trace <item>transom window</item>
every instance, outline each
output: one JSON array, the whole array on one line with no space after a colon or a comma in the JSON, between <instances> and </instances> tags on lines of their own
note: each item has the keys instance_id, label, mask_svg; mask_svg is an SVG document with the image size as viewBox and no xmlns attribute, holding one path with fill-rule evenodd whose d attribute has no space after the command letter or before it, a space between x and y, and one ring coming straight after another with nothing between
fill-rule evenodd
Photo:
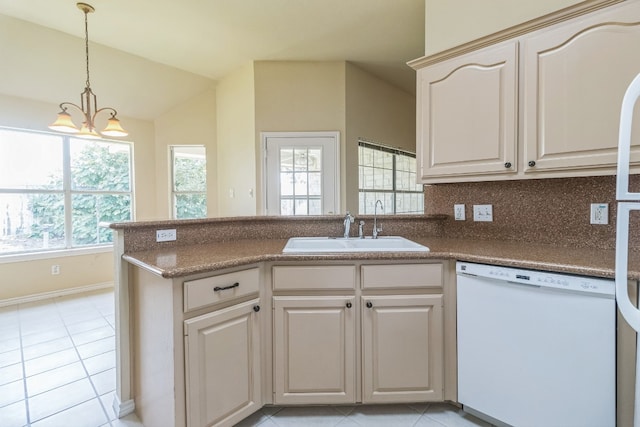
<instances>
[{"instance_id":1,"label":"transom window","mask_svg":"<svg viewBox=\"0 0 640 427\"><path fill-rule=\"evenodd\" d=\"M0 128L0 255L38 251L57 250L108 244L112 243L112 231L99 224L103 222L116 222L132 220L133 215L131 143L118 141L81 139L66 135L6 128Z\"/></svg>"},{"instance_id":2,"label":"transom window","mask_svg":"<svg viewBox=\"0 0 640 427\"><path fill-rule=\"evenodd\" d=\"M416 162L415 153L389 147L383 145L359 140L359 214L373 214L376 201L380 199L384 206L383 213L388 214L424 214L424 199L423 188L421 184L416 184ZM379 206L377 212L381 214Z\"/></svg>"}]
</instances>

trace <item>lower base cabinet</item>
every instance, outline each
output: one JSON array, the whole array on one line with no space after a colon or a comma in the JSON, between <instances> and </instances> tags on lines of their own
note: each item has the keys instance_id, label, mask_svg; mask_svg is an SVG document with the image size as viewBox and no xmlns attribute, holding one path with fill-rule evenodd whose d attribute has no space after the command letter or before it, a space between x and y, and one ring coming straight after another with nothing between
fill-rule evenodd
<instances>
[{"instance_id":1,"label":"lower base cabinet","mask_svg":"<svg viewBox=\"0 0 640 427\"><path fill-rule=\"evenodd\" d=\"M262 407L261 391L260 324L259 299L255 299L184 321L185 333L187 425L195 427L218 425L234 425Z\"/></svg>"},{"instance_id":2,"label":"lower base cabinet","mask_svg":"<svg viewBox=\"0 0 640 427\"><path fill-rule=\"evenodd\" d=\"M339 404L354 403L356 399L356 329L355 296L299 296L294 297L273 297L274 317L274 404Z\"/></svg>"},{"instance_id":3,"label":"lower base cabinet","mask_svg":"<svg viewBox=\"0 0 640 427\"><path fill-rule=\"evenodd\" d=\"M406 295L404 296L374 296L362 297L362 351L363 403L415 402L443 400L443 295Z\"/></svg>"}]
</instances>

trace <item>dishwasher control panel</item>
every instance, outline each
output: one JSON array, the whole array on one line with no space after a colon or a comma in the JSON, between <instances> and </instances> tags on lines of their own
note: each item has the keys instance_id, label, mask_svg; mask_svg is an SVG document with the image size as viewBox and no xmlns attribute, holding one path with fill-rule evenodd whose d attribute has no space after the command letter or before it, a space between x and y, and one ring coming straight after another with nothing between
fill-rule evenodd
<instances>
[{"instance_id":1,"label":"dishwasher control panel","mask_svg":"<svg viewBox=\"0 0 640 427\"><path fill-rule=\"evenodd\" d=\"M615 283L613 279L606 279L558 273L554 273L536 270L528 270L510 267L464 262L457 262L456 267L457 274L497 280L518 284L543 287L611 296L615 297Z\"/></svg>"}]
</instances>

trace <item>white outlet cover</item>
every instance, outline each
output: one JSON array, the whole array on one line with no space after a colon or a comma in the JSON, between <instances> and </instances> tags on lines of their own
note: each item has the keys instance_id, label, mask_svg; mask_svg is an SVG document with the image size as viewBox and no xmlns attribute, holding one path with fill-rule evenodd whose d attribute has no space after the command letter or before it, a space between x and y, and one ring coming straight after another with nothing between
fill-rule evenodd
<instances>
[{"instance_id":1,"label":"white outlet cover","mask_svg":"<svg viewBox=\"0 0 640 427\"><path fill-rule=\"evenodd\" d=\"M590 223L592 224L607 225L608 223L609 212L608 211L608 203L592 203L590 211Z\"/></svg>"},{"instance_id":2,"label":"white outlet cover","mask_svg":"<svg viewBox=\"0 0 640 427\"><path fill-rule=\"evenodd\" d=\"M176 229L166 229L164 230L156 230L156 242L160 242L175 241L177 237Z\"/></svg>"},{"instance_id":3,"label":"white outlet cover","mask_svg":"<svg viewBox=\"0 0 640 427\"><path fill-rule=\"evenodd\" d=\"M473 205L474 221L483 222L492 222L493 218L492 205Z\"/></svg>"},{"instance_id":4,"label":"white outlet cover","mask_svg":"<svg viewBox=\"0 0 640 427\"><path fill-rule=\"evenodd\" d=\"M454 204L454 219L456 220L463 221L466 219L465 214L465 205L463 204Z\"/></svg>"}]
</instances>

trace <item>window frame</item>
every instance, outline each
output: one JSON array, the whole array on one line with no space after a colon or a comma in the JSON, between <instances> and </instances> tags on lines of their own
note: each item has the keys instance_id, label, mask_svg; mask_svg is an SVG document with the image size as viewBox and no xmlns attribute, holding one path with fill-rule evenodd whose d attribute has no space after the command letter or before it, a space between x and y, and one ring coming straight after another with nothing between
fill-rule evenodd
<instances>
[{"instance_id":1,"label":"window frame","mask_svg":"<svg viewBox=\"0 0 640 427\"><path fill-rule=\"evenodd\" d=\"M359 198L358 210L361 215L373 214L373 212L367 212L366 203L364 206L364 211L362 211L363 203L361 203L361 197L363 193L370 194L376 194L389 195L392 201L391 206L383 200L384 214L405 215L420 214L424 214L424 186L416 182L416 186L421 186L422 190L403 190L397 188L397 179L398 173L397 156L402 156L416 159L416 153L359 138L358 141L358 200ZM363 188L363 177L361 167L371 167L376 170L377 166L365 165L362 163L361 148L365 148L391 154L392 156L391 175L391 189L375 188ZM423 195L419 198L422 209L418 211L411 211L397 212L397 200L398 196L403 194L418 194ZM417 166L415 171L413 171L417 179Z\"/></svg>"},{"instance_id":2,"label":"window frame","mask_svg":"<svg viewBox=\"0 0 640 427\"><path fill-rule=\"evenodd\" d=\"M207 171L207 165L206 146L202 144L176 144L169 147L170 177L170 202L172 219L196 219L208 217L208 204L207 177L206 179ZM189 190L187 191L176 191L176 183L175 152L177 148L202 148L205 162L205 185L204 190L200 191ZM203 195L205 202L205 215L201 217L178 218L177 205L176 201L178 195Z\"/></svg>"},{"instance_id":3,"label":"window frame","mask_svg":"<svg viewBox=\"0 0 640 427\"><path fill-rule=\"evenodd\" d=\"M113 242L82 244L75 244L73 232L73 198L77 195L103 196L114 195L124 195L129 197L129 221L135 221L134 161L134 147L133 142L120 140L81 138L76 135L0 126L0 132L6 131L33 134L45 135L60 139L62 147L62 189L38 189L2 187L3 182L0 182L0 195L58 194L62 196L64 207L64 245L50 248L36 248L32 250L25 250L6 252L0 252L0 261L5 262L20 260L39 259L51 257L96 253L112 250ZM72 140L79 140L90 143L97 143L118 144L127 148L129 178L128 191L118 190L74 189L72 181Z\"/></svg>"}]
</instances>

